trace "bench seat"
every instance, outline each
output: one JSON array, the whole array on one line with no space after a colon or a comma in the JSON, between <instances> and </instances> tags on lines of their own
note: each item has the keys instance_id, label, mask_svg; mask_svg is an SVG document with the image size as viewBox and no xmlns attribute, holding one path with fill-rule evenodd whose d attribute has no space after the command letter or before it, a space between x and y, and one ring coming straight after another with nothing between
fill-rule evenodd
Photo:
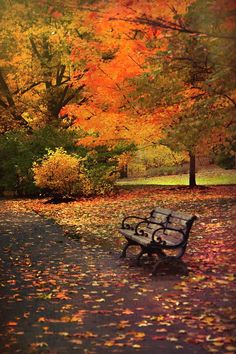
<instances>
[{"instance_id":1,"label":"bench seat","mask_svg":"<svg viewBox=\"0 0 236 354\"><path fill-rule=\"evenodd\" d=\"M154 231L145 230L148 234L147 236L135 235L133 230L131 230L119 229L119 232L124 236L127 238L137 242L137 243L146 247L149 246L151 247L152 237L152 232ZM176 235L176 237L166 234L160 233L159 232L158 237L160 237L164 242L165 240L167 247L168 245L173 246L178 246L180 242L184 241L182 235Z\"/></svg>"}]
</instances>

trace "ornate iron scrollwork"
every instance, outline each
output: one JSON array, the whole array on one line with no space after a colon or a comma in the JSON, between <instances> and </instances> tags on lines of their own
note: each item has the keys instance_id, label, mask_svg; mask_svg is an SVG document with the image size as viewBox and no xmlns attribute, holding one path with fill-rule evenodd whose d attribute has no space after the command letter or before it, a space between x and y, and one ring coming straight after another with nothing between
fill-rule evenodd
<instances>
[{"instance_id":1,"label":"ornate iron scrollwork","mask_svg":"<svg viewBox=\"0 0 236 354\"><path fill-rule=\"evenodd\" d=\"M125 217L122 222L122 229L135 230L136 226L136 225L137 224L133 225L131 223L125 222L129 219L132 219L130 220L135 219L145 221L148 219L144 218L143 218L135 216L127 216L129 217Z\"/></svg>"},{"instance_id":2,"label":"ornate iron scrollwork","mask_svg":"<svg viewBox=\"0 0 236 354\"><path fill-rule=\"evenodd\" d=\"M135 235L147 237L149 236L147 232L146 232L142 229L140 229L136 231L135 234Z\"/></svg>"},{"instance_id":3,"label":"ornate iron scrollwork","mask_svg":"<svg viewBox=\"0 0 236 354\"><path fill-rule=\"evenodd\" d=\"M127 223L124 223L122 226L123 229L134 230L134 227L131 225Z\"/></svg>"},{"instance_id":4,"label":"ornate iron scrollwork","mask_svg":"<svg viewBox=\"0 0 236 354\"><path fill-rule=\"evenodd\" d=\"M135 230L135 235L141 236L148 237L148 234L144 229L140 228L140 225L145 224L149 223L148 222L148 220L144 220L140 222L136 225Z\"/></svg>"},{"instance_id":5,"label":"ornate iron scrollwork","mask_svg":"<svg viewBox=\"0 0 236 354\"><path fill-rule=\"evenodd\" d=\"M158 245L165 246L166 245L166 241L164 240L159 236L154 240L153 238L153 242L156 242L154 243Z\"/></svg>"}]
</instances>

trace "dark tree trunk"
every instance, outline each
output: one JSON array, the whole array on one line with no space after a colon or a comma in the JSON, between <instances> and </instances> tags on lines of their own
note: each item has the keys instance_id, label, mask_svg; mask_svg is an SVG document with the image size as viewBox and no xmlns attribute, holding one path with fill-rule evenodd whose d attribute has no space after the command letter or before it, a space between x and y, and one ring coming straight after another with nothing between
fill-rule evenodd
<instances>
[{"instance_id":1,"label":"dark tree trunk","mask_svg":"<svg viewBox=\"0 0 236 354\"><path fill-rule=\"evenodd\" d=\"M191 187L195 187L196 185L196 161L195 154L194 154L191 152L189 152L190 161L189 176L189 186Z\"/></svg>"},{"instance_id":2,"label":"dark tree trunk","mask_svg":"<svg viewBox=\"0 0 236 354\"><path fill-rule=\"evenodd\" d=\"M120 171L120 178L127 178L128 176L128 165L124 165Z\"/></svg>"}]
</instances>

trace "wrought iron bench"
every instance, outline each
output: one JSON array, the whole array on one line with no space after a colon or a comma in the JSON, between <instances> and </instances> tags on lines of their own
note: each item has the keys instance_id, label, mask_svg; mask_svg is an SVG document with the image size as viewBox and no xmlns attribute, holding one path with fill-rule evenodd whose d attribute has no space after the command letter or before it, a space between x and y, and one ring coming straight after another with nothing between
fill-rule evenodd
<instances>
[{"instance_id":1,"label":"wrought iron bench","mask_svg":"<svg viewBox=\"0 0 236 354\"><path fill-rule=\"evenodd\" d=\"M158 260L153 269L153 273L155 275L162 260L167 261L175 259L180 259L184 254L186 249L191 228L194 222L198 218L194 215L192 215L174 211L168 209L156 207L157 208L153 209L148 217L144 218L136 216L128 216L123 219L121 229L118 231L126 238L127 242L123 250L121 257L126 257L126 252L129 246L133 245L141 247L141 251L138 255L137 262L139 265L141 257L145 254L150 256L153 254L157 254Z\"/></svg>"}]
</instances>

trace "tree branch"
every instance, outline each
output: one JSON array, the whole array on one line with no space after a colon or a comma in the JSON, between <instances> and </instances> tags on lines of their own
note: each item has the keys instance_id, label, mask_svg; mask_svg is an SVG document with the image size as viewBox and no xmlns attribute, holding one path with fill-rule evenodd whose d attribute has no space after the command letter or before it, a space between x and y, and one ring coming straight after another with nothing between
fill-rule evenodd
<instances>
[{"instance_id":1,"label":"tree branch","mask_svg":"<svg viewBox=\"0 0 236 354\"><path fill-rule=\"evenodd\" d=\"M33 52L40 61L42 60L42 57L37 48L33 38L31 37L29 38L33 51Z\"/></svg>"},{"instance_id":2,"label":"tree branch","mask_svg":"<svg viewBox=\"0 0 236 354\"><path fill-rule=\"evenodd\" d=\"M28 87L24 89L18 89L12 93L14 94L12 95L15 95L19 93L23 94L29 91L33 88L43 83L44 83L44 81L40 81L36 83L33 83Z\"/></svg>"},{"instance_id":3,"label":"tree branch","mask_svg":"<svg viewBox=\"0 0 236 354\"><path fill-rule=\"evenodd\" d=\"M115 18L111 17L110 20L117 20L121 21L134 23L146 25L153 27L157 27L162 28L167 30L176 31L193 35L205 36L206 37L225 39L236 40L236 36L224 35L222 35L214 33L203 32L193 29L185 27L183 23L178 23L164 20L163 18L149 19L151 18L141 17L136 17L138 18L131 20L133 19Z\"/></svg>"},{"instance_id":4,"label":"tree branch","mask_svg":"<svg viewBox=\"0 0 236 354\"><path fill-rule=\"evenodd\" d=\"M0 106L1 106L6 109L9 107L1 98L0 100Z\"/></svg>"},{"instance_id":5,"label":"tree branch","mask_svg":"<svg viewBox=\"0 0 236 354\"><path fill-rule=\"evenodd\" d=\"M228 99L232 104L233 102L233 104L236 108L236 101L226 94L222 94L223 96L224 97Z\"/></svg>"},{"instance_id":6,"label":"tree branch","mask_svg":"<svg viewBox=\"0 0 236 354\"><path fill-rule=\"evenodd\" d=\"M67 65L60 65L57 71L56 78L56 83L58 87L62 82L63 77L65 72L66 66Z\"/></svg>"},{"instance_id":7,"label":"tree branch","mask_svg":"<svg viewBox=\"0 0 236 354\"><path fill-rule=\"evenodd\" d=\"M15 106L15 103L9 88L6 81L5 81L1 68L0 71L0 87L5 96L8 103L11 107Z\"/></svg>"}]
</instances>

